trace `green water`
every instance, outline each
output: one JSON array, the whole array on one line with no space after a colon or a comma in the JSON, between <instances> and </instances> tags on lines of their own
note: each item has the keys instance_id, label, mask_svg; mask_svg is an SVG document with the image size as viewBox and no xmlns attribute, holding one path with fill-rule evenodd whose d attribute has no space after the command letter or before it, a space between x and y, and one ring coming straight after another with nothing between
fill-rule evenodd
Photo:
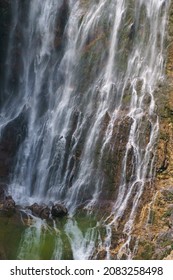
<instances>
[{"instance_id":1,"label":"green water","mask_svg":"<svg viewBox=\"0 0 173 280\"><path fill-rule=\"evenodd\" d=\"M104 229L97 221L98 217L92 216L82 212L73 217L66 217L62 219L58 219L55 221L42 221L41 219L27 220L20 220L18 216L7 217L2 215L0 217L0 259L7 259L12 260L19 259L42 260L57 259L70 260L75 258L79 259L81 255L91 247L92 243L96 246L99 240L103 239L104 233ZM87 252L91 253L92 250Z\"/></svg>"}]
</instances>

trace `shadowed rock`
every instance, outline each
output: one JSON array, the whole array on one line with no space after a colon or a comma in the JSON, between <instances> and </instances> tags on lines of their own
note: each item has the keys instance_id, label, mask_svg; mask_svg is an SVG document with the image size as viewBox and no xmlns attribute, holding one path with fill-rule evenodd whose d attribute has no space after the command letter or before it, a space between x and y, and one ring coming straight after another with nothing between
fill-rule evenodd
<instances>
[{"instance_id":1,"label":"shadowed rock","mask_svg":"<svg viewBox=\"0 0 173 280\"><path fill-rule=\"evenodd\" d=\"M5 199L5 190L7 187L7 185L3 183L0 183L0 203L3 203Z\"/></svg>"},{"instance_id":2,"label":"shadowed rock","mask_svg":"<svg viewBox=\"0 0 173 280\"><path fill-rule=\"evenodd\" d=\"M63 43L65 28L67 23L69 11L69 5L67 0L63 0L63 2L59 10L59 12L56 21L55 36L54 45L55 49L59 50L63 47Z\"/></svg>"},{"instance_id":3,"label":"shadowed rock","mask_svg":"<svg viewBox=\"0 0 173 280\"><path fill-rule=\"evenodd\" d=\"M13 196L7 196L4 201L4 203L3 208L7 210L9 210L13 209L14 211L15 207L15 202L12 197Z\"/></svg>"},{"instance_id":4,"label":"shadowed rock","mask_svg":"<svg viewBox=\"0 0 173 280\"><path fill-rule=\"evenodd\" d=\"M68 214L67 208L66 208L62 205L57 203L52 206L52 210L51 211L52 217L62 217Z\"/></svg>"},{"instance_id":5,"label":"shadowed rock","mask_svg":"<svg viewBox=\"0 0 173 280\"><path fill-rule=\"evenodd\" d=\"M22 112L14 119L12 120L4 127L3 128L1 132L0 143L0 180L4 182L8 182L10 173L13 169L15 164L15 157L20 146L24 140L26 136L27 132L27 123L28 111L25 107Z\"/></svg>"}]
</instances>

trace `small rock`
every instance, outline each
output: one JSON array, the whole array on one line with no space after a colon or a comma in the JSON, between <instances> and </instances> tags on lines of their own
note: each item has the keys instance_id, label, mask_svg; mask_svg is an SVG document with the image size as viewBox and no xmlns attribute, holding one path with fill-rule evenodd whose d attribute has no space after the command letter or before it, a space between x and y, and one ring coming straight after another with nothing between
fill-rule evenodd
<instances>
[{"instance_id":1,"label":"small rock","mask_svg":"<svg viewBox=\"0 0 173 280\"><path fill-rule=\"evenodd\" d=\"M43 207L40 213L40 218L43 219L48 219L50 215L50 209L47 205L46 207Z\"/></svg>"},{"instance_id":2,"label":"small rock","mask_svg":"<svg viewBox=\"0 0 173 280\"><path fill-rule=\"evenodd\" d=\"M29 208L32 212L32 214L36 216L41 218L42 219L48 219L50 214L50 208L46 205L44 204L40 205L36 203L34 203L34 204L28 207L28 210Z\"/></svg>"},{"instance_id":3,"label":"small rock","mask_svg":"<svg viewBox=\"0 0 173 280\"><path fill-rule=\"evenodd\" d=\"M35 204L31 204L33 205L26 207L31 210L32 214L38 216L40 212L40 207L37 203L33 203Z\"/></svg>"},{"instance_id":4,"label":"small rock","mask_svg":"<svg viewBox=\"0 0 173 280\"><path fill-rule=\"evenodd\" d=\"M68 214L67 208L66 208L62 205L57 203L53 205L52 208L51 213L53 217L62 217Z\"/></svg>"}]
</instances>

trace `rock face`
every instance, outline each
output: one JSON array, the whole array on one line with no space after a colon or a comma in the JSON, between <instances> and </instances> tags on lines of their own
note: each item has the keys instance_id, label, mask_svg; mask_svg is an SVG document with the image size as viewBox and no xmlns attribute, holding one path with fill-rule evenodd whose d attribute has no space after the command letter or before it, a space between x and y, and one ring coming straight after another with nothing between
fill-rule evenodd
<instances>
[{"instance_id":1,"label":"rock face","mask_svg":"<svg viewBox=\"0 0 173 280\"><path fill-rule=\"evenodd\" d=\"M14 119L6 125L4 129L3 128L1 132L0 145L0 182L8 182L8 177L14 163L14 159L17 152L26 135L27 131L27 119L28 113L26 109L22 109L24 110Z\"/></svg>"},{"instance_id":2,"label":"rock face","mask_svg":"<svg viewBox=\"0 0 173 280\"><path fill-rule=\"evenodd\" d=\"M4 100L3 83L5 74L4 67L6 54L8 42L9 35L10 31L11 21L11 5L12 1L8 0L0 0L0 36L1 40L0 49L0 105Z\"/></svg>"},{"instance_id":3,"label":"rock face","mask_svg":"<svg viewBox=\"0 0 173 280\"><path fill-rule=\"evenodd\" d=\"M7 188L6 184L0 183L0 203L4 203L3 202L5 198L5 189Z\"/></svg>"},{"instance_id":4,"label":"rock face","mask_svg":"<svg viewBox=\"0 0 173 280\"><path fill-rule=\"evenodd\" d=\"M166 78L164 84L160 85L156 91L158 108L157 113L159 116L159 136L157 146L155 161L155 167L156 173L155 180L146 188L149 190L144 192L139 210L139 214L136 220L136 224L134 230L134 236L138 242L138 249L135 259L173 259L172 249L173 229L173 154L172 150L173 136L173 85L172 81L173 75L173 3L171 0L168 31L167 44Z\"/></svg>"},{"instance_id":5,"label":"rock face","mask_svg":"<svg viewBox=\"0 0 173 280\"><path fill-rule=\"evenodd\" d=\"M54 46L56 50L61 50L63 46L63 39L65 27L67 22L69 9L68 2L67 0L63 0L63 2L60 8L59 12L57 16L55 32Z\"/></svg>"}]
</instances>

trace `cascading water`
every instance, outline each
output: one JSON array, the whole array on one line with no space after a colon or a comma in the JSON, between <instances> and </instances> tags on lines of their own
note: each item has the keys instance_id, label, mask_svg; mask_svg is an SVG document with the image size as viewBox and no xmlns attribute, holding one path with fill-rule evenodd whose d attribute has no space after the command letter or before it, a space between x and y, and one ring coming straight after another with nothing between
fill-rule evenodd
<instances>
[{"instance_id":1,"label":"cascading water","mask_svg":"<svg viewBox=\"0 0 173 280\"><path fill-rule=\"evenodd\" d=\"M15 157L15 165L10 176L9 192L18 204L25 206L35 202L49 204L50 201L63 203L68 209L70 217L59 226L55 223L52 228L47 225L53 250L47 255L52 259L70 258L79 259L100 258L99 253L104 251L104 258L133 258L134 250L130 249L131 235L141 197L146 184L150 182L153 176L155 147L159 126L156 110L154 92L159 82L163 80L164 58L164 42L169 4L170 0L103 0L97 1L63 0L33 0L27 1L13 0L12 5L12 21L6 58L1 111L1 134L9 123L22 116L25 121L25 134ZM41 258L46 238L41 230L47 226L45 222L36 219L35 223L23 233L17 258ZM111 251L116 245L119 249L113 255ZM115 242L113 237L117 234L118 238ZM66 254L65 247L69 247Z\"/></svg>"}]
</instances>

